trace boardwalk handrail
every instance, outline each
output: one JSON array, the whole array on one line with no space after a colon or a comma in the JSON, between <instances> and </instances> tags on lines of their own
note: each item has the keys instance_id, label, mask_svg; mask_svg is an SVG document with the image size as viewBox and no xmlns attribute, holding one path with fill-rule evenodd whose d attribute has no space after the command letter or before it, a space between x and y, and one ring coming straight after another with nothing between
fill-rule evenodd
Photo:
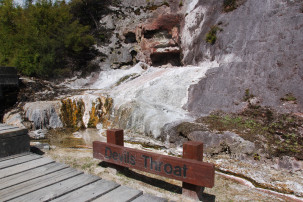
<instances>
[{"instance_id":1,"label":"boardwalk handrail","mask_svg":"<svg viewBox=\"0 0 303 202\"><path fill-rule=\"evenodd\" d=\"M18 86L18 80L17 69L14 67L0 67L0 86Z\"/></svg>"}]
</instances>

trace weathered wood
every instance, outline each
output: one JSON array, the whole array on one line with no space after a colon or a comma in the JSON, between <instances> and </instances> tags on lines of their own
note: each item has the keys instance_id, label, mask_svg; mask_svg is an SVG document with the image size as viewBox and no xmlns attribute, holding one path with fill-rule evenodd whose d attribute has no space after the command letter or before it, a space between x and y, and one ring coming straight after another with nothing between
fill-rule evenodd
<instances>
[{"instance_id":1,"label":"weathered wood","mask_svg":"<svg viewBox=\"0 0 303 202\"><path fill-rule=\"evenodd\" d=\"M20 129L20 128L13 126L4 126L0 127L0 133L6 130L19 129Z\"/></svg>"},{"instance_id":2,"label":"weathered wood","mask_svg":"<svg viewBox=\"0 0 303 202\"><path fill-rule=\"evenodd\" d=\"M58 163L52 163L39 167L23 172L1 179L0 188L0 190L28 181L38 178L63 169L68 167L67 165Z\"/></svg>"},{"instance_id":3,"label":"weathered wood","mask_svg":"<svg viewBox=\"0 0 303 202\"><path fill-rule=\"evenodd\" d=\"M202 142L192 141L188 141L183 144L183 153L182 158L186 159L190 159L199 161L203 161L203 144Z\"/></svg>"},{"instance_id":4,"label":"weathered wood","mask_svg":"<svg viewBox=\"0 0 303 202\"><path fill-rule=\"evenodd\" d=\"M30 139L28 135L26 134L22 135L20 135L12 137L1 139L0 137L0 157L3 157L31 151L30 150Z\"/></svg>"},{"instance_id":5,"label":"weathered wood","mask_svg":"<svg viewBox=\"0 0 303 202\"><path fill-rule=\"evenodd\" d=\"M27 162L21 163L22 157L37 156L33 154L23 154L12 156L9 160L8 157L3 159L0 162L9 162L16 165L0 170L0 201L48 201L52 200L59 201L90 201L94 200L99 201L130 201L142 195L142 191L131 189L120 185L114 182L103 180L96 176L86 175L81 172L60 163L56 163L50 159L46 158L40 158ZM150 198L157 199L150 196L148 198L144 197L143 200L152 199ZM22 164L13 163L10 161L14 160Z\"/></svg>"},{"instance_id":6,"label":"weathered wood","mask_svg":"<svg viewBox=\"0 0 303 202\"><path fill-rule=\"evenodd\" d=\"M110 129L112 130L107 130L107 143L109 143L117 145L124 146L124 137L123 130L119 129Z\"/></svg>"},{"instance_id":7,"label":"weathered wood","mask_svg":"<svg viewBox=\"0 0 303 202\"><path fill-rule=\"evenodd\" d=\"M29 154L31 155L21 156L20 157L0 162L0 170L5 168L12 167L12 166L20 164L31 161L36 159L41 158L41 156L34 154Z\"/></svg>"},{"instance_id":8,"label":"weathered wood","mask_svg":"<svg viewBox=\"0 0 303 202\"><path fill-rule=\"evenodd\" d=\"M0 158L0 163L2 161L6 161L7 160L16 158L27 155L32 154L29 152L24 152L22 153L13 155Z\"/></svg>"},{"instance_id":9,"label":"weathered wood","mask_svg":"<svg viewBox=\"0 0 303 202\"><path fill-rule=\"evenodd\" d=\"M140 196L144 193L143 192L139 190L132 189L128 187L124 186L120 186L112 191L94 200L93 202L104 202L108 201L117 202L122 202L131 201Z\"/></svg>"},{"instance_id":10,"label":"weathered wood","mask_svg":"<svg viewBox=\"0 0 303 202\"><path fill-rule=\"evenodd\" d=\"M18 86L19 81L17 80L19 79L17 73L17 69L14 67L0 67L0 85L3 86Z\"/></svg>"},{"instance_id":11,"label":"weathered wood","mask_svg":"<svg viewBox=\"0 0 303 202\"><path fill-rule=\"evenodd\" d=\"M0 170L0 181L2 177L3 178L16 174L22 172L35 168L41 166L54 162L54 161L48 158L42 158L38 159L21 164L17 165L16 166L7 168Z\"/></svg>"},{"instance_id":12,"label":"weathered wood","mask_svg":"<svg viewBox=\"0 0 303 202\"><path fill-rule=\"evenodd\" d=\"M97 181L101 179L99 177L83 174L82 174L60 182L40 189L27 194L14 199L13 201L18 202L30 201L33 202L47 201L52 200L70 192L71 192L85 186Z\"/></svg>"},{"instance_id":13,"label":"weathered wood","mask_svg":"<svg viewBox=\"0 0 303 202\"><path fill-rule=\"evenodd\" d=\"M70 193L64 195L54 200L51 201L56 202L64 202L68 201L77 202L89 201L99 197L107 193L120 186L120 185L114 182L105 180L100 180L98 181L93 183L89 185L83 187Z\"/></svg>"},{"instance_id":14,"label":"weathered wood","mask_svg":"<svg viewBox=\"0 0 303 202\"><path fill-rule=\"evenodd\" d=\"M0 131L0 139L12 137L17 136L23 135L28 133L28 130L24 128L7 128Z\"/></svg>"},{"instance_id":15,"label":"weathered wood","mask_svg":"<svg viewBox=\"0 0 303 202\"><path fill-rule=\"evenodd\" d=\"M28 135L28 131L27 129L10 126L2 124L0 130L0 157L4 157L30 151L30 139Z\"/></svg>"},{"instance_id":16,"label":"weathered wood","mask_svg":"<svg viewBox=\"0 0 303 202\"><path fill-rule=\"evenodd\" d=\"M190 159L198 161L202 161L203 159L203 144L202 142L188 141L190 142L185 142L183 145L183 154L182 158L186 159ZM202 196L204 189L203 187L188 183L184 182L182 184L182 195L183 195L195 200L200 200Z\"/></svg>"},{"instance_id":17,"label":"weathered wood","mask_svg":"<svg viewBox=\"0 0 303 202\"><path fill-rule=\"evenodd\" d=\"M193 184L201 186L213 188L214 184L214 180L215 168L213 164L209 163L200 162L193 160L188 159L184 159L163 155L147 152L125 147L101 142L95 141L93 144L93 154L94 158L100 159L104 161L119 165L126 167L132 168L151 173Z\"/></svg>"},{"instance_id":18,"label":"weathered wood","mask_svg":"<svg viewBox=\"0 0 303 202\"><path fill-rule=\"evenodd\" d=\"M64 181L79 175L83 175L82 172L69 168L68 168L52 173L23 183L4 189L0 190L0 192L1 200L5 201L24 196L23 199L19 199L19 201L34 201L29 198L28 199L28 194L40 192L44 193L52 193L51 189L47 191L45 187L49 188L51 186L57 184L62 184ZM76 184L81 183L80 181L76 182L77 181L72 181ZM31 197L34 197L35 194L32 194ZM36 196L41 197L41 193L39 196L38 195Z\"/></svg>"},{"instance_id":19,"label":"weathered wood","mask_svg":"<svg viewBox=\"0 0 303 202\"><path fill-rule=\"evenodd\" d=\"M167 202L168 200L164 198L162 198L148 194L145 194L133 200L132 202Z\"/></svg>"}]
</instances>

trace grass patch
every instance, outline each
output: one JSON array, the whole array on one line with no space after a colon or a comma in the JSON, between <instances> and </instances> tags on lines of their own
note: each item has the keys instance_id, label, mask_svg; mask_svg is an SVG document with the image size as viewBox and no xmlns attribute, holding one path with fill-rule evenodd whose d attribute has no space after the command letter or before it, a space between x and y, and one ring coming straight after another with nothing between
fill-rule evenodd
<instances>
[{"instance_id":1,"label":"grass patch","mask_svg":"<svg viewBox=\"0 0 303 202\"><path fill-rule=\"evenodd\" d=\"M219 131L217 132L231 131L237 133L243 138L252 142L259 142L258 145L272 156L281 156L286 155L295 157L301 160L303 159L303 137L301 133L303 122L302 118L289 114L280 114L275 112L268 108L261 107L255 108L250 107L242 113L236 114L228 114L221 112L214 113L206 117L201 117L195 121L206 124L211 131Z\"/></svg>"},{"instance_id":2,"label":"grass patch","mask_svg":"<svg viewBox=\"0 0 303 202\"><path fill-rule=\"evenodd\" d=\"M217 39L217 32L219 31L223 31L223 29L216 25L212 26L207 34L206 33L205 40L206 42L212 45L214 45Z\"/></svg>"},{"instance_id":3,"label":"grass patch","mask_svg":"<svg viewBox=\"0 0 303 202\"><path fill-rule=\"evenodd\" d=\"M286 94L283 98L279 99L283 102L290 101L294 101L295 102L297 100L295 96L291 93Z\"/></svg>"}]
</instances>

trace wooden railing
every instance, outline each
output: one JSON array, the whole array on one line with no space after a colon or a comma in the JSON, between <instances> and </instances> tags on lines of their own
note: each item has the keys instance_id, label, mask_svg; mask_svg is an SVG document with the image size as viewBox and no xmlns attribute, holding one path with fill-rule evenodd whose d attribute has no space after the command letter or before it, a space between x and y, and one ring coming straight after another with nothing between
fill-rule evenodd
<instances>
[{"instance_id":1,"label":"wooden railing","mask_svg":"<svg viewBox=\"0 0 303 202\"><path fill-rule=\"evenodd\" d=\"M135 149L124 147L124 139L123 130L117 129L110 130L107 130L107 143L97 141L93 142L93 156L98 159L121 166L135 169L174 179L179 180L183 182L182 189L182 194L195 199L199 199L199 195L203 192L203 187L207 187L211 188L214 186L215 166L210 163L203 162L203 142L198 142L190 141L183 144L183 157L180 158L143 151Z\"/></svg>"}]
</instances>

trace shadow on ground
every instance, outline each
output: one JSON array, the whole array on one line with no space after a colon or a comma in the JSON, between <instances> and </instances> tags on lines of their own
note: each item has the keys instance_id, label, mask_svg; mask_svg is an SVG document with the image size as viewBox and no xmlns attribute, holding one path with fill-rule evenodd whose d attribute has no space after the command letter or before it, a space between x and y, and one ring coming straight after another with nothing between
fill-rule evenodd
<instances>
[{"instance_id":1,"label":"shadow on ground","mask_svg":"<svg viewBox=\"0 0 303 202\"><path fill-rule=\"evenodd\" d=\"M131 178L142 182L161 189L171 192L179 194L182 194L182 187L169 183L159 179L152 178L129 169L121 166L109 163L102 161L104 162L99 163L100 166L106 168L108 167L116 169L118 172L119 173L129 178ZM208 194L206 193L202 193L201 197L199 197L201 201L214 202L215 200L215 195Z\"/></svg>"}]
</instances>

